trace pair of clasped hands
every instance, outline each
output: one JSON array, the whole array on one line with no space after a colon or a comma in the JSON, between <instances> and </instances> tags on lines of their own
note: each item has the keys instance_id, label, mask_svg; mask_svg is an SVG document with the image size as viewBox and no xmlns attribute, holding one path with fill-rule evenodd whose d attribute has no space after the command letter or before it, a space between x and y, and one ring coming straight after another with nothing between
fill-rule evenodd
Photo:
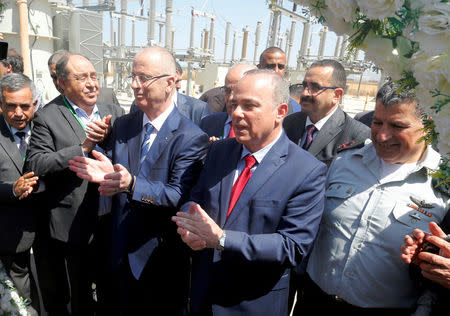
<instances>
[{"instance_id":1,"label":"pair of clasped hands","mask_svg":"<svg viewBox=\"0 0 450 316\"><path fill-rule=\"evenodd\" d=\"M430 222L429 227L431 234L425 232L419 229L415 229L412 234L412 236L406 235L404 239L404 244L401 245L401 257L404 262L408 263L413 263L419 265L422 271L422 275L426 278L439 284L446 288L450 288L450 242L445 240L447 236L441 228L436 223ZM436 246L434 253L428 249L433 248L432 245Z\"/></svg>"},{"instance_id":2,"label":"pair of clasped hands","mask_svg":"<svg viewBox=\"0 0 450 316\"><path fill-rule=\"evenodd\" d=\"M97 144L103 142L110 132L111 130L111 121L112 115L107 115L109 116L103 117L101 121L94 121L87 124L85 129L86 137L82 143L81 146L84 154L87 155L94 149ZM20 201L30 195L33 191L37 191L39 186L38 182L39 178L31 171L21 176L14 184L14 194Z\"/></svg>"}]
</instances>

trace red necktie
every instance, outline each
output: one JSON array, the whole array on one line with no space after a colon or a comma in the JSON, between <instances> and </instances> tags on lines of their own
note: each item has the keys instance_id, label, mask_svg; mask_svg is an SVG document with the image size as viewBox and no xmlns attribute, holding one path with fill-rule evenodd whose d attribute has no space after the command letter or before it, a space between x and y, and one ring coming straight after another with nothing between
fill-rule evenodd
<instances>
[{"instance_id":1,"label":"red necktie","mask_svg":"<svg viewBox=\"0 0 450 316\"><path fill-rule=\"evenodd\" d=\"M251 176L251 169L254 165L256 162L255 158L251 155L248 155L244 158L246 165L244 169L236 181L232 188L229 206L227 214L227 218L228 218L232 211L240 195L247 183Z\"/></svg>"},{"instance_id":2,"label":"red necktie","mask_svg":"<svg viewBox=\"0 0 450 316\"><path fill-rule=\"evenodd\" d=\"M230 126L230 130L228 135L227 138L234 138L235 136L234 129L233 131L232 121L229 122Z\"/></svg>"}]
</instances>

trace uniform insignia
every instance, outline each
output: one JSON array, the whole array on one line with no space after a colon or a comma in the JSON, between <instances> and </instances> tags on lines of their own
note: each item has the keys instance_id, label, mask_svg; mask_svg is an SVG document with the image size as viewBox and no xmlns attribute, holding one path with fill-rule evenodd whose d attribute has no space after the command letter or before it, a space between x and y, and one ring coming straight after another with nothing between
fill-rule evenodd
<instances>
[{"instance_id":1,"label":"uniform insignia","mask_svg":"<svg viewBox=\"0 0 450 316\"><path fill-rule=\"evenodd\" d=\"M426 210L423 208L433 208L433 205L424 201L425 200L420 200L411 196L410 197L410 198L413 203L408 203L407 206L429 217L431 217L433 216L432 212Z\"/></svg>"},{"instance_id":2,"label":"uniform insignia","mask_svg":"<svg viewBox=\"0 0 450 316\"><path fill-rule=\"evenodd\" d=\"M412 223L416 223L416 222L421 220L421 217L416 213L412 213L414 214L410 214L408 215L412 218L411 221Z\"/></svg>"},{"instance_id":3,"label":"uniform insignia","mask_svg":"<svg viewBox=\"0 0 450 316\"><path fill-rule=\"evenodd\" d=\"M357 143L354 141L349 141L337 147L337 151L338 153L343 151L345 150L354 149L358 149L364 147L365 144L364 141Z\"/></svg>"},{"instance_id":4,"label":"uniform insignia","mask_svg":"<svg viewBox=\"0 0 450 316\"><path fill-rule=\"evenodd\" d=\"M419 200L415 198L412 196L410 196L411 201L418 205L419 207L426 208L433 208L433 204L431 204L424 201L426 200Z\"/></svg>"},{"instance_id":5,"label":"uniform insignia","mask_svg":"<svg viewBox=\"0 0 450 316\"><path fill-rule=\"evenodd\" d=\"M141 201L148 203L149 203L153 204L154 202L154 200L153 199L146 196L142 196L141 199Z\"/></svg>"}]
</instances>

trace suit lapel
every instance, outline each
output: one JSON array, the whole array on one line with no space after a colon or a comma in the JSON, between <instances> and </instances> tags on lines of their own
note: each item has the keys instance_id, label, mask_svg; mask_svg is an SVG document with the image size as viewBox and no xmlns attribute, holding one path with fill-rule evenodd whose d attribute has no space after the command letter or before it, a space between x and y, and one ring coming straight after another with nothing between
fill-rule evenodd
<instances>
[{"instance_id":1,"label":"suit lapel","mask_svg":"<svg viewBox=\"0 0 450 316\"><path fill-rule=\"evenodd\" d=\"M86 134L83 128L78 121L74 116L74 115L64 102L62 96L58 103L60 103L59 105L59 109L61 112L63 116L68 122L70 126L79 140L80 143L82 143L86 137Z\"/></svg>"},{"instance_id":2,"label":"suit lapel","mask_svg":"<svg viewBox=\"0 0 450 316\"><path fill-rule=\"evenodd\" d=\"M225 176L222 178L220 186L220 194L219 215L218 222L220 227L223 227L226 221L227 213L230 200L231 193L235 171L239 162L242 150L242 145L234 141L233 146L228 154L226 159L227 165L224 166L222 170L225 172Z\"/></svg>"},{"instance_id":3,"label":"suit lapel","mask_svg":"<svg viewBox=\"0 0 450 316\"><path fill-rule=\"evenodd\" d=\"M11 159L20 173L22 175L23 166L24 162L16 143L3 117L4 116L0 116L0 144L4 149L7 154Z\"/></svg>"},{"instance_id":4,"label":"suit lapel","mask_svg":"<svg viewBox=\"0 0 450 316\"><path fill-rule=\"evenodd\" d=\"M297 133L293 139L297 139L297 145L300 146L302 139L303 134L305 130L305 127L307 116L301 112L293 115L298 115L299 119L298 124L293 128L293 132Z\"/></svg>"},{"instance_id":5,"label":"suit lapel","mask_svg":"<svg viewBox=\"0 0 450 316\"><path fill-rule=\"evenodd\" d=\"M180 115L177 109L175 107L158 132L156 137L151 146L149 152L145 158L145 162L152 166L153 166L173 136L173 132L178 128L180 121Z\"/></svg>"},{"instance_id":6,"label":"suit lapel","mask_svg":"<svg viewBox=\"0 0 450 316\"><path fill-rule=\"evenodd\" d=\"M339 107L336 111L326 122L321 129L318 134L314 139L309 149L308 150L311 154L315 156L321 152L326 146L330 144L333 139L341 132L343 123L345 118L343 111Z\"/></svg>"},{"instance_id":7,"label":"suit lapel","mask_svg":"<svg viewBox=\"0 0 450 316\"><path fill-rule=\"evenodd\" d=\"M284 133L281 137L274 145L266 155L259 166L258 165L241 194L234 208L224 226L224 228L231 227L238 217L244 212L248 210L252 199L257 192L269 179L284 161L287 154L287 150L288 140Z\"/></svg>"},{"instance_id":8,"label":"suit lapel","mask_svg":"<svg viewBox=\"0 0 450 316\"><path fill-rule=\"evenodd\" d=\"M137 111L130 115L129 121L133 124L126 124L126 128L128 129L128 133L129 137L127 137L128 141L127 140L128 146L128 160L131 174L137 175L139 170L140 155L140 151L141 145L140 143L141 139L143 115L144 115L142 111Z\"/></svg>"}]
</instances>

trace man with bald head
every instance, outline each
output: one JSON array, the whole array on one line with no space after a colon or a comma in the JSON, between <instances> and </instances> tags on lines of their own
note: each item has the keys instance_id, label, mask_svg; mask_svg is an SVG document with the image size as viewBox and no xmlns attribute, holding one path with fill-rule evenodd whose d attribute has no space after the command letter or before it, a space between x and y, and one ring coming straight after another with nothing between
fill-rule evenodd
<instances>
[{"instance_id":1,"label":"man with bald head","mask_svg":"<svg viewBox=\"0 0 450 316\"><path fill-rule=\"evenodd\" d=\"M112 133L113 141L112 149L109 154L112 162L102 154L93 151L94 159L83 157L75 157L71 163L71 169L81 178L100 184L99 190L101 195L112 196L112 206L113 224L111 261L114 284L110 315L182 315L186 307L189 279L189 264L188 249L181 241L176 232L176 226L170 219L187 196L199 173L208 143L208 136L190 120L180 114L174 103L174 95L176 91L176 80L175 61L170 52L163 48L153 46L140 51L134 58L131 77L136 106L140 109L118 119L114 125ZM120 301L120 312L116 307Z\"/></svg>"},{"instance_id":2,"label":"man with bald head","mask_svg":"<svg viewBox=\"0 0 450 316\"><path fill-rule=\"evenodd\" d=\"M288 316L288 295L290 267L300 263L307 253L318 230L324 202L324 186L326 166L288 140L282 128L282 122L287 112L288 86L282 77L270 70L253 70L246 73L233 90L232 105L232 120L236 138L229 138L212 143L198 182L192 191L190 201L182 206L182 210L173 219L179 227L178 231L184 242L197 252L193 259L191 301L191 315L244 315L248 316L271 315Z\"/></svg>"},{"instance_id":3,"label":"man with bald head","mask_svg":"<svg viewBox=\"0 0 450 316\"><path fill-rule=\"evenodd\" d=\"M47 194L42 206L46 212L42 215L44 226L37 236L37 241L33 247L39 272L39 281L45 308L50 315L68 315L67 304L71 303L71 315L93 315L92 278L94 267L92 253L92 242L95 238L95 232L100 218L98 212L98 187L80 179L69 170L69 160L78 155L90 156L94 148L106 148L107 138L112 122L124 113L122 109L113 105L97 103L99 84L94 66L86 57L76 54L67 54L60 59L56 65L57 82L63 93L37 112L33 121L34 125L24 169L34 172L45 184Z\"/></svg>"},{"instance_id":4,"label":"man with bald head","mask_svg":"<svg viewBox=\"0 0 450 316\"><path fill-rule=\"evenodd\" d=\"M233 89L237 83L247 71L257 68L253 64L241 63L240 64L234 65L228 72L225 78L225 90L226 112L220 112L214 113L203 118L200 124L200 128L206 132L210 138L210 142L220 139L234 137L234 132L232 129L232 123L231 119L232 107L231 102Z\"/></svg>"}]
</instances>

